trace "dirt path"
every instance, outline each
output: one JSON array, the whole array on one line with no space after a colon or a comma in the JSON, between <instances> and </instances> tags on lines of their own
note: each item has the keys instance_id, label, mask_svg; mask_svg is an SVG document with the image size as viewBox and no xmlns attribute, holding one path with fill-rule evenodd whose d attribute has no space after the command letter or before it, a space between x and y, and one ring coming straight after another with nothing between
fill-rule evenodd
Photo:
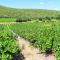
<instances>
[{"instance_id":1,"label":"dirt path","mask_svg":"<svg viewBox=\"0 0 60 60\"><path fill-rule=\"evenodd\" d=\"M16 22L0 22L0 24L16 24Z\"/></svg>"},{"instance_id":2,"label":"dirt path","mask_svg":"<svg viewBox=\"0 0 60 60\"><path fill-rule=\"evenodd\" d=\"M26 60L56 60L55 56L51 55L47 56L47 58L45 54L37 54L40 53L39 49L32 47L29 42L22 38L18 36L17 41L18 45L22 50L22 54L24 55L25 59Z\"/></svg>"},{"instance_id":3,"label":"dirt path","mask_svg":"<svg viewBox=\"0 0 60 60\"><path fill-rule=\"evenodd\" d=\"M46 55L44 54L37 54L40 53L39 49L35 48L34 47L30 45L30 43L26 40L17 35L17 39L16 37L17 41L17 44L22 51L21 53L22 53L25 58L24 60L56 60L55 56L54 55L50 55L46 57ZM8 25L7 26L10 32L11 31L15 36L16 34L16 33L10 29Z\"/></svg>"}]
</instances>

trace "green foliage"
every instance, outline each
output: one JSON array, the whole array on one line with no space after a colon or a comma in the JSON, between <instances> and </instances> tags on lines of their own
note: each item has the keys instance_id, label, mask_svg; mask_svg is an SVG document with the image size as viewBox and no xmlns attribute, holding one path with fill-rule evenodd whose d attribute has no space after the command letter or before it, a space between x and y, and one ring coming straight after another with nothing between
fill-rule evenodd
<instances>
[{"instance_id":1,"label":"green foliage","mask_svg":"<svg viewBox=\"0 0 60 60\"><path fill-rule=\"evenodd\" d=\"M16 18L0 18L0 22L15 22L16 20Z\"/></svg>"},{"instance_id":2,"label":"green foliage","mask_svg":"<svg viewBox=\"0 0 60 60\"><path fill-rule=\"evenodd\" d=\"M60 17L59 19L60 13L60 11L49 10L37 9L19 9L11 8L0 6L0 17L1 17L5 18L4 17L8 18L6 17L11 18L19 18L19 17L23 19L27 18L28 19L33 19L31 20L36 19L42 20L41 19L43 20L46 19L44 20L48 19L49 20L54 19L58 19L59 21Z\"/></svg>"},{"instance_id":3,"label":"green foliage","mask_svg":"<svg viewBox=\"0 0 60 60\"><path fill-rule=\"evenodd\" d=\"M16 40L12 38L12 33L8 31L6 25L0 25L0 60L12 60L15 54L15 52L16 54L18 50L19 51L19 49L18 49L16 44Z\"/></svg>"},{"instance_id":4,"label":"green foliage","mask_svg":"<svg viewBox=\"0 0 60 60\"><path fill-rule=\"evenodd\" d=\"M9 25L10 28L15 32L21 36L25 38L31 42L34 46L40 48L43 52L47 49L45 48L52 48L54 53L56 54L57 60L60 60L58 59L60 56L60 21L51 21L47 22L48 21L44 22L34 22L20 23L12 25ZM53 40L53 44L52 42ZM14 27L14 28L13 29L13 27Z\"/></svg>"}]
</instances>

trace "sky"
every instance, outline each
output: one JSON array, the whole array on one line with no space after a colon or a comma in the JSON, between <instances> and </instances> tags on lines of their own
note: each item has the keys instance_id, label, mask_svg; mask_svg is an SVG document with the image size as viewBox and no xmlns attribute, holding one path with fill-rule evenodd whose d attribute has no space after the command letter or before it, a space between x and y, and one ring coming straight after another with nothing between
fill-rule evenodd
<instances>
[{"instance_id":1,"label":"sky","mask_svg":"<svg viewBox=\"0 0 60 60\"><path fill-rule=\"evenodd\" d=\"M15 8L28 9L43 9L56 10L60 10L60 0L0 0L0 5L10 7Z\"/></svg>"}]
</instances>

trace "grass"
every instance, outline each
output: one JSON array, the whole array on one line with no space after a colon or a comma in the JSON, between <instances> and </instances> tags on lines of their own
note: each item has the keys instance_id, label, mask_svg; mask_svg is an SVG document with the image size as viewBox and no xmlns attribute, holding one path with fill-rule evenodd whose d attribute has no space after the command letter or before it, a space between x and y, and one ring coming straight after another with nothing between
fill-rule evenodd
<instances>
[{"instance_id":1,"label":"grass","mask_svg":"<svg viewBox=\"0 0 60 60\"><path fill-rule=\"evenodd\" d=\"M0 22L15 22L16 20L16 18L0 18Z\"/></svg>"},{"instance_id":2,"label":"grass","mask_svg":"<svg viewBox=\"0 0 60 60\"><path fill-rule=\"evenodd\" d=\"M59 60L60 58L60 21L56 20L58 21L54 21L42 22L31 22L23 23L19 23L11 25L8 26L14 31L14 32L18 34L22 37L26 38L28 40L36 47L42 49L40 50L44 52L46 49L47 48L51 48L52 42L51 44L52 40L54 40L53 43L53 44L52 48L57 58L57 60Z\"/></svg>"}]
</instances>

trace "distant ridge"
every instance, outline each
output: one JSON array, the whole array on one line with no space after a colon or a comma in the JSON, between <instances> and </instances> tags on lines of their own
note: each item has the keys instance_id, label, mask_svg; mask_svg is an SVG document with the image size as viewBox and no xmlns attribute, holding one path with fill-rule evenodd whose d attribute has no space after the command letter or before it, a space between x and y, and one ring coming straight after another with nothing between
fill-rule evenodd
<instances>
[{"instance_id":1,"label":"distant ridge","mask_svg":"<svg viewBox=\"0 0 60 60\"><path fill-rule=\"evenodd\" d=\"M5 15L11 17L27 17L32 18L33 16L33 18L37 17L46 16L55 16L60 15L60 11L51 10L41 9L23 9L11 8L3 6L0 6L0 16L4 16Z\"/></svg>"}]
</instances>

